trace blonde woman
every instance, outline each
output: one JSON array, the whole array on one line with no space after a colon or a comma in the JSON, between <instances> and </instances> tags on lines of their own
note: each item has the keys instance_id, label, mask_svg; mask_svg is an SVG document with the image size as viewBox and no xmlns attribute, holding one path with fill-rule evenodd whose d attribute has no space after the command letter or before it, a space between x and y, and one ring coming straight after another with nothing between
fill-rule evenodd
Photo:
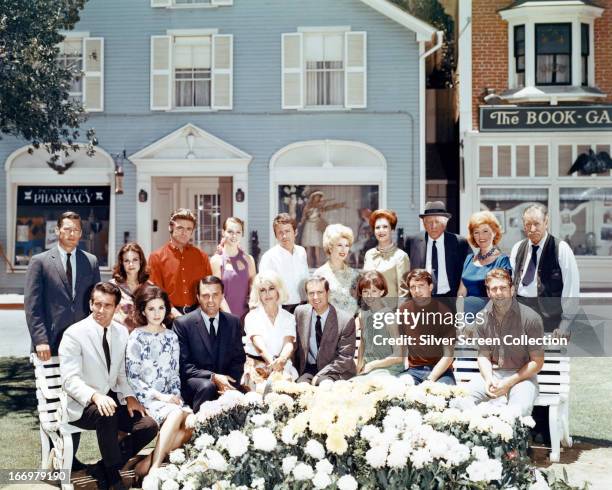
<instances>
[{"instance_id":1,"label":"blonde woman","mask_svg":"<svg viewBox=\"0 0 612 490\"><path fill-rule=\"evenodd\" d=\"M348 227L341 224L333 224L326 227L323 237L323 248L328 257L328 261L322 266L316 270L314 274L326 278L329 284L329 302L338 309L342 310L353 316L357 311L357 301L355 297L356 282L359 274L356 270L348 266L347 262L354 239L352 230Z\"/></svg>"},{"instance_id":2,"label":"blonde woman","mask_svg":"<svg viewBox=\"0 0 612 490\"><path fill-rule=\"evenodd\" d=\"M252 285L249 302L249 306L253 309L245 316L245 352L247 356L241 385L247 387L252 390L263 391L269 376L273 373L279 373L282 378L293 380L297 379L298 374L291 362L296 336L296 324L295 317L280 306L287 300L287 292L280 276L273 271L264 271L256 275Z\"/></svg>"}]
</instances>

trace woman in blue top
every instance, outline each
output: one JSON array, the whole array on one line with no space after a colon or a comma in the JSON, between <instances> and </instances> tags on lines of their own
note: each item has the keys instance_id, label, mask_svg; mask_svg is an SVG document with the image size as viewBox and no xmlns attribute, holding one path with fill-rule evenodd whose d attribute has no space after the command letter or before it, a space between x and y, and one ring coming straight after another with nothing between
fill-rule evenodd
<instances>
[{"instance_id":1,"label":"woman in blue top","mask_svg":"<svg viewBox=\"0 0 612 490\"><path fill-rule=\"evenodd\" d=\"M494 214L489 211L483 211L472 214L468 224L468 240L471 245L479 250L476 254L472 253L467 256L464 264L461 283L458 292L458 297L465 297L463 309L465 313L471 313L475 314L481 310L488 301L485 279L489 271L496 268L506 269L511 273L510 259L497 248L497 244L501 241L502 236L501 227Z\"/></svg>"}]
</instances>

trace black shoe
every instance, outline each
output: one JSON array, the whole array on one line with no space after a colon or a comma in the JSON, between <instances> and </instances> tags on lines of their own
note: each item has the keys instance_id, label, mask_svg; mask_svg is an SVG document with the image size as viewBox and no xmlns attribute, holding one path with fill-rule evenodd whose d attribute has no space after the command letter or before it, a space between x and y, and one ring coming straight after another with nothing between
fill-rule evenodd
<instances>
[{"instance_id":1,"label":"black shoe","mask_svg":"<svg viewBox=\"0 0 612 490\"><path fill-rule=\"evenodd\" d=\"M87 465L83 463L75 457L73 460L72 467L72 472L76 472L88 469L88 465Z\"/></svg>"},{"instance_id":2,"label":"black shoe","mask_svg":"<svg viewBox=\"0 0 612 490\"><path fill-rule=\"evenodd\" d=\"M109 486L108 487L109 490L128 490L121 480L120 480Z\"/></svg>"},{"instance_id":3,"label":"black shoe","mask_svg":"<svg viewBox=\"0 0 612 490\"><path fill-rule=\"evenodd\" d=\"M99 489L107 489L108 485L107 480L105 468L101 460L96 463L88 466L88 473L97 483Z\"/></svg>"}]
</instances>

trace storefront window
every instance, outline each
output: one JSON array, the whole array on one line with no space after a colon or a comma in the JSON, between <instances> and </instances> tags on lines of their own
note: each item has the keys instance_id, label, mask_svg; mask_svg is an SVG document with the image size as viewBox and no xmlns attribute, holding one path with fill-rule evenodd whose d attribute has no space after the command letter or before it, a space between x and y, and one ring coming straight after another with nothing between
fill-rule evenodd
<instances>
[{"instance_id":1,"label":"storefront window","mask_svg":"<svg viewBox=\"0 0 612 490\"><path fill-rule=\"evenodd\" d=\"M572 248L575 255L588 256L612 256L612 188L561 188L559 193L560 199L560 235Z\"/></svg>"},{"instance_id":2,"label":"storefront window","mask_svg":"<svg viewBox=\"0 0 612 490\"><path fill-rule=\"evenodd\" d=\"M14 262L15 266L28 266L31 256L49 249L57 243L55 229L59 215L68 210L76 211L82 217L82 236L79 244L80 248L97 256L100 267L108 266L109 225L110 207L110 186L17 186L17 203Z\"/></svg>"},{"instance_id":3,"label":"storefront window","mask_svg":"<svg viewBox=\"0 0 612 490\"><path fill-rule=\"evenodd\" d=\"M499 246L502 252L509 254L514 244L526 237L523 230L522 221L522 215L523 211L527 206L537 203L548 206L548 190L541 188L528 189L506 188L480 188L480 204L481 210L491 210L498 220L502 228L503 236Z\"/></svg>"},{"instance_id":4,"label":"storefront window","mask_svg":"<svg viewBox=\"0 0 612 490\"><path fill-rule=\"evenodd\" d=\"M379 187L374 185L281 185L278 188L279 212L286 212L296 219L298 226L297 243L305 247L307 252L310 267L318 267L324 264L327 259L322 246L323 232L328 224L341 223L351 228L355 238L348 260L351 266L361 268L363 264L363 256L367 250L376 244L371 242L372 235L368 220L372 211L379 207Z\"/></svg>"}]
</instances>

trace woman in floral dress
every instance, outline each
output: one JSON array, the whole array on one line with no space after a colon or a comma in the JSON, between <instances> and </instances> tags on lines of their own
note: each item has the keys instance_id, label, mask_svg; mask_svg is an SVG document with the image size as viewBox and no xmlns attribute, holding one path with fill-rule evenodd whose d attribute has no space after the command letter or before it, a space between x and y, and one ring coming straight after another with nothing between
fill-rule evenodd
<instances>
[{"instance_id":1,"label":"woman in floral dress","mask_svg":"<svg viewBox=\"0 0 612 490\"><path fill-rule=\"evenodd\" d=\"M164 326L170 322L171 306L167 293L157 286L145 285L136 291L134 301L137 327L129 337L126 352L126 372L128 381L137 398L156 421L160 427L158 440L154 451L136 465L135 472L142 477L152 469L159 467L169 452L183 445L191 437L192 431L185 427L185 421L191 410L185 406L181 397L179 369L179 343L175 333Z\"/></svg>"},{"instance_id":2,"label":"woman in floral dress","mask_svg":"<svg viewBox=\"0 0 612 490\"><path fill-rule=\"evenodd\" d=\"M355 289L358 276L358 272L347 265L347 261L353 241L353 233L351 229L346 226L339 224L331 224L326 229L323 238L323 247L329 258L327 262L315 271L315 275L324 277L329 282L329 302L335 307L348 313L352 316L357 312L357 300L355 296Z\"/></svg>"}]
</instances>

